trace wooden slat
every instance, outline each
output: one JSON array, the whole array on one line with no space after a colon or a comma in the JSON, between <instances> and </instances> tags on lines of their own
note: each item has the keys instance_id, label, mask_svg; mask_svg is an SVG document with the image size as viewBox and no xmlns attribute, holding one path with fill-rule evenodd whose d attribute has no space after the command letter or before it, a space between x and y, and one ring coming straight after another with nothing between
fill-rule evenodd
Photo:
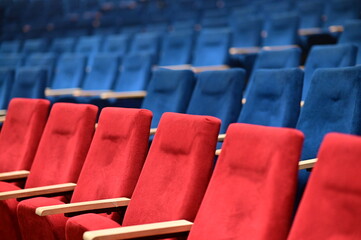
<instances>
[{"instance_id":1,"label":"wooden slat","mask_svg":"<svg viewBox=\"0 0 361 240\"><path fill-rule=\"evenodd\" d=\"M47 186L39 187L24 189L17 190L4 192L0 192L0 200L4 200L14 198L23 198L36 196L45 195L56 193L69 192L74 190L76 185L75 183L66 183L64 184L60 184Z\"/></svg>"},{"instance_id":2,"label":"wooden slat","mask_svg":"<svg viewBox=\"0 0 361 240\"><path fill-rule=\"evenodd\" d=\"M102 94L104 94L110 92L109 90L78 90L73 93L73 96L79 97L83 97L100 96Z\"/></svg>"},{"instance_id":3,"label":"wooden slat","mask_svg":"<svg viewBox=\"0 0 361 240\"><path fill-rule=\"evenodd\" d=\"M71 88L67 89L46 89L45 91L45 95L48 96L55 96L68 95L72 95L75 91L79 91L81 89L79 88Z\"/></svg>"},{"instance_id":4,"label":"wooden slat","mask_svg":"<svg viewBox=\"0 0 361 240\"><path fill-rule=\"evenodd\" d=\"M318 34L322 33L322 29L320 28L308 28L304 29L300 29L298 30L298 34L301 36L305 36Z\"/></svg>"},{"instance_id":5,"label":"wooden slat","mask_svg":"<svg viewBox=\"0 0 361 240\"><path fill-rule=\"evenodd\" d=\"M184 220L177 220L173 221L155 223L139 225L123 227L108 229L92 231L88 231L84 233L83 238L85 240L106 240L127 239L140 238L148 236L156 236L174 233L189 232L193 224L194 223Z\"/></svg>"},{"instance_id":6,"label":"wooden slat","mask_svg":"<svg viewBox=\"0 0 361 240\"><path fill-rule=\"evenodd\" d=\"M130 200L129 198L113 198L115 199L110 199L98 200L82 202L66 204L56 205L51 206L39 207L36 210L36 214L40 216L44 216L63 213L78 212L99 209L127 206L129 204Z\"/></svg>"},{"instance_id":7,"label":"wooden slat","mask_svg":"<svg viewBox=\"0 0 361 240\"><path fill-rule=\"evenodd\" d=\"M296 45L283 45L281 46L266 46L262 47L262 50L268 51L277 50L283 50L293 48L297 48L300 46Z\"/></svg>"},{"instance_id":8,"label":"wooden slat","mask_svg":"<svg viewBox=\"0 0 361 240\"><path fill-rule=\"evenodd\" d=\"M103 99L115 98L120 99L139 98L143 98L146 96L147 92L145 91L132 91L130 92L112 92L101 94L100 98L101 97Z\"/></svg>"},{"instance_id":9,"label":"wooden slat","mask_svg":"<svg viewBox=\"0 0 361 240\"><path fill-rule=\"evenodd\" d=\"M223 142L226 136L226 134L219 134L218 136L218 140L219 142Z\"/></svg>"},{"instance_id":10,"label":"wooden slat","mask_svg":"<svg viewBox=\"0 0 361 240\"><path fill-rule=\"evenodd\" d=\"M313 168L316 162L317 162L317 158L313 158L315 159L304 160L300 161L299 164L299 170L311 168Z\"/></svg>"},{"instance_id":11,"label":"wooden slat","mask_svg":"<svg viewBox=\"0 0 361 240\"><path fill-rule=\"evenodd\" d=\"M18 179L22 179L27 178L30 172L26 170L18 170L20 171L15 171L0 173L0 181L14 180Z\"/></svg>"},{"instance_id":12,"label":"wooden slat","mask_svg":"<svg viewBox=\"0 0 361 240\"><path fill-rule=\"evenodd\" d=\"M0 109L0 116L2 116L6 115L7 111L6 109L2 109L1 111Z\"/></svg>"},{"instance_id":13,"label":"wooden slat","mask_svg":"<svg viewBox=\"0 0 361 240\"><path fill-rule=\"evenodd\" d=\"M0 116L0 123L3 123L5 121L6 117L7 116Z\"/></svg>"},{"instance_id":14,"label":"wooden slat","mask_svg":"<svg viewBox=\"0 0 361 240\"><path fill-rule=\"evenodd\" d=\"M230 68L229 66L225 65L218 65L216 66L212 66L196 67L192 67L192 71L195 73L199 73L205 71L212 71L225 70Z\"/></svg>"},{"instance_id":15,"label":"wooden slat","mask_svg":"<svg viewBox=\"0 0 361 240\"><path fill-rule=\"evenodd\" d=\"M245 47L241 48L233 47L229 49L229 53L232 55L243 54L249 54L256 53L260 52L261 48L259 47Z\"/></svg>"},{"instance_id":16,"label":"wooden slat","mask_svg":"<svg viewBox=\"0 0 361 240\"><path fill-rule=\"evenodd\" d=\"M154 69L165 68L165 69L176 70L191 70L192 66L188 64L183 64L185 65L178 65L162 66L155 66Z\"/></svg>"},{"instance_id":17,"label":"wooden slat","mask_svg":"<svg viewBox=\"0 0 361 240\"><path fill-rule=\"evenodd\" d=\"M344 27L341 25L333 25L335 26L331 26L328 28L331 33L339 32L343 32L344 31Z\"/></svg>"},{"instance_id":18,"label":"wooden slat","mask_svg":"<svg viewBox=\"0 0 361 240\"><path fill-rule=\"evenodd\" d=\"M217 149L215 152L215 155L218 156L220 155L221 151L221 149Z\"/></svg>"},{"instance_id":19,"label":"wooden slat","mask_svg":"<svg viewBox=\"0 0 361 240\"><path fill-rule=\"evenodd\" d=\"M157 128L151 128L150 131L150 135L155 135L155 134L157 130Z\"/></svg>"}]
</instances>

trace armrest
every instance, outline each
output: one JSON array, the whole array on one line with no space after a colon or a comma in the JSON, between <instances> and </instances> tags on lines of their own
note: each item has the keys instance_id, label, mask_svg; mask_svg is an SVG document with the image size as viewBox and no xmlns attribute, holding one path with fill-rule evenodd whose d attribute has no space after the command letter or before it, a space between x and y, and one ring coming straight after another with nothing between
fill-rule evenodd
<instances>
[{"instance_id":1,"label":"armrest","mask_svg":"<svg viewBox=\"0 0 361 240\"><path fill-rule=\"evenodd\" d=\"M129 204L130 200L129 198L113 198L115 199L110 199L98 200L82 202L65 204L49 206L42 207L38 207L36 210L36 214L40 216L44 216L63 213L80 212L99 209L107 209L126 206Z\"/></svg>"},{"instance_id":2,"label":"armrest","mask_svg":"<svg viewBox=\"0 0 361 240\"><path fill-rule=\"evenodd\" d=\"M85 240L100 240L125 239L140 238L150 236L161 236L178 233L188 233L192 227L193 223L186 220L177 220L173 221L155 223L139 225L123 227L92 231L88 231L84 233L83 238Z\"/></svg>"},{"instance_id":3,"label":"armrest","mask_svg":"<svg viewBox=\"0 0 361 240\"><path fill-rule=\"evenodd\" d=\"M104 93L99 96L103 99L115 98L120 99L137 98L142 98L146 96L147 92L145 91L131 91L127 92L114 92Z\"/></svg>"},{"instance_id":4,"label":"armrest","mask_svg":"<svg viewBox=\"0 0 361 240\"><path fill-rule=\"evenodd\" d=\"M81 90L78 88L69 88L67 89L46 89L45 91L45 95L48 96L56 96L67 95L71 95L76 91Z\"/></svg>"},{"instance_id":5,"label":"armrest","mask_svg":"<svg viewBox=\"0 0 361 240\"><path fill-rule=\"evenodd\" d=\"M195 73L199 73L205 71L212 71L225 70L231 68L227 65L217 65L213 66L208 66L196 67L192 67L192 71Z\"/></svg>"},{"instance_id":6,"label":"armrest","mask_svg":"<svg viewBox=\"0 0 361 240\"><path fill-rule=\"evenodd\" d=\"M262 47L262 50L268 50L266 51L273 50L283 50L293 48L297 48L300 46L296 45L282 45L278 46L266 46Z\"/></svg>"},{"instance_id":7,"label":"armrest","mask_svg":"<svg viewBox=\"0 0 361 240\"><path fill-rule=\"evenodd\" d=\"M317 162L317 158L315 158L313 159L303 160L299 162L299 170L311 168L313 168L316 162Z\"/></svg>"},{"instance_id":8,"label":"armrest","mask_svg":"<svg viewBox=\"0 0 361 240\"><path fill-rule=\"evenodd\" d=\"M219 142L223 142L226 136L226 134L219 134L218 136L218 140Z\"/></svg>"},{"instance_id":9,"label":"armrest","mask_svg":"<svg viewBox=\"0 0 361 240\"><path fill-rule=\"evenodd\" d=\"M320 28L307 28L303 29L299 29L298 32L299 35L302 36L314 35L317 34L322 33L322 29Z\"/></svg>"},{"instance_id":10,"label":"armrest","mask_svg":"<svg viewBox=\"0 0 361 240\"><path fill-rule=\"evenodd\" d=\"M26 170L22 170L18 171L15 171L0 173L0 181L17 180L23 179L28 177L28 176L30 172Z\"/></svg>"},{"instance_id":11,"label":"armrest","mask_svg":"<svg viewBox=\"0 0 361 240\"><path fill-rule=\"evenodd\" d=\"M0 123L3 123L5 121L6 117L7 116L0 116Z\"/></svg>"},{"instance_id":12,"label":"armrest","mask_svg":"<svg viewBox=\"0 0 361 240\"><path fill-rule=\"evenodd\" d=\"M239 48L237 47L233 47L229 49L229 53L232 55L243 54L249 54L256 53L260 52L260 47L245 47Z\"/></svg>"},{"instance_id":13,"label":"armrest","mask_svg":"<svg viewBox=\"0 0 361 240\"><path fill-rule=\"evenodd\" d=\"M344 27L341 25L334 25L332 27L331 25L328 29L330 30L328 31L332 33L337 32L342 32L344 31Z\"/></svg>"},{"instance_id":14,"label":"armrest","mask_svg":"<svg viewBox=\"0 0 361 240\"><path fill-rule=\"evenodd\" d=\"M80 96L84 97L99 96L102 94L110 92L109 90L78 90L73 92L73 96L78 97L82 97Z\"/></svg>"},{"instance_id":15,"label":"armrest","mask_svg":"<svg viewBox=\"0 0 361 240\"><path fill-rule=\"evenodd\" d=\"M303 99L300 103L300 107L303 107L304 106L304 102Z\"/></svg>"},{"instance_id":16,"label":"armrest","mask_svg":"<svg viewBox=\"0 0 361 240\"><path fill-rule=\"evenodd\" d=\"M161 66L155 66L154 69L165 68L165 69L176 70L189 70L193 67L189 64L185 64L183 65L177 65Z\"/></svg>"},{"instance_id":17,"label":"armrest","mask_svg":"<svg viewBox=\"0 0 361 240\"><path fill-rule=\"evenodd\" d=\"M58 193L65 193L70 192L74 190L76 185L75 183L67 183L63 184L51 185L47 186L39 187L24 189L10 191L4 192L0 192L0 200L4 200L14 198L22 199L23 198L33 197L37 196L50 195Z\"/></svg>"},{"instance_id":18,"label":"armrest","mask_svg":"<svg viewBox=\"0 0 361 240\"><path fill-rule=\"evenodd\" d=\"M6 109L2 109L1 111L0 109L0 116L2 116L6 115L7 111Z\"/></svg>"},{"instance_id":19,"label":"armrest","mask_svg":"<svg viewBox=\"0 0 361 240\"><path fill-rule=\"evenodd\" d=\"M157 129L158 128L151 128L150 131L150 135L154 135L156 133Z\"/></svg>"},{"instance_id":20,"label":"armrest","mask_svg":"<svg viewBox=\"0 0 361 240\"><path fill-rule=\"evenodd\" d=\"M218 156L220 155L221 151L221 149L217 149L215 152L215 155Z\"/></svg>"}]
</instances>

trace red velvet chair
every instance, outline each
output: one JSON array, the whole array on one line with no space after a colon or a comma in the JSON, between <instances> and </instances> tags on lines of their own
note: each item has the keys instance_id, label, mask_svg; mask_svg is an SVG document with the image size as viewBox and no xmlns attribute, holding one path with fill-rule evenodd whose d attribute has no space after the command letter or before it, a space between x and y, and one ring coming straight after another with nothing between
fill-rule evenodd
<instances>
[{"instance_id":1,"label":"red velvet chair","mask_svg":"<svg viewBox=\"0 0 361 240\"><path fill-rule=\"evenodd\" d=\"M33 99L15 98L11 100L7 113L6 119L3 125L0 136L0 180L11 180L18 177L20 174L27 175L32 163L49 114L50 102L43 99Z\"/></svg>"},{"instance_id":2,"label":"red velvet chair","mask_svg":"<svg viewBox=\"0 0 361 240\"><path fill-rule=\"evenodd\" d=\"M84 233L84 239L123 239L143 237L167 233L169 234L191 230L188 240L250 239L254 240L258 239L279 240L286 239L291 224L294 200L296 192L298 165L304 137L300 131L292 129L269 127L245 124L230 124L221 154L219 158L211 180L193 225L191 222L182 220L159 223L142 225L135 229L127 228L116 228L107 230L88 232Z\"/></svg>"},{"instance_id":3,"label":"red velvet chair","mask_svg":"<svg viewBox=\"0 0 361 240\"><path fill-rule=\"evenodd\" d=\"M27 180L25 184L25 189L21 189L11 184L4 182L0 182L0 235L2 239L11 240L21 239L16 213L19 198L25 198L35 196L39 194L54 194L58 192L67 192L74 188L74 184L77 180L92 139L97 112L97 107L90 105L86 105L63 103L58 103L53 106L42 136ZM49 185L53 186L45 187Z\"/></svg>"},{"instance_id":4,"label":"red velvet chair","mask_svg":"<svg viewBox=\"0 0 361 240\"><path fill-rule=\"evenodd\" d=\"M197 211L202 199L212 172L215 147L220 126L220 120L214 117L189 115L174 113L165 113L161 119L160 124L149 152L145 164L122 222L115 222L106 217L95 214L87 214L74 217L68 220L66 227L66 236L68 240L82 239L84 231L123 226L127 226L164 221L181 219L194 220ZM130 199L124 199L126 202Z\"/></svg>"},{"instance_id":5,"label":"red velvet chair","mask_svg":"<svg viewBox=\"0 0 361 240\"><path fill-rule=\"evenodd\" d=\"M63 215L67 210L80 202L121 197L131 197L145 160L148 149L149 132L152 114L149 110L130 109L122 108L105 108L101 113L96 131L76 187L71 200L71 204L65 204L57 199L41 197L25 200L19 203L18 210L18 218L22 234L23 240L37 240L41 239L52 240L56 240L65 239L65 224L68 218ZM116 213L109 215L104 215L116 220L120 219ZM39 217L35 211L39 207L44 207ZM45 206L56 205L57 208L46 207Z\"/></svg>"},{"instance_id":6,"label":"red velvet chair","mask_svg":"<svg viewBox=\"0 0 361 240\"><path fill-rule=\"evenodd\" d=\"M288 239L290 240L297 239L317 240L322 239L352 240L361 239L361 229L359 225L361 221L361 183L360 179L361 165L360 159L361 155L361 138L354 136L343 134L331 133L326 136L321 146L318 156L318 161L315 165L299 207Z\"/></svg>"}]
</instances>

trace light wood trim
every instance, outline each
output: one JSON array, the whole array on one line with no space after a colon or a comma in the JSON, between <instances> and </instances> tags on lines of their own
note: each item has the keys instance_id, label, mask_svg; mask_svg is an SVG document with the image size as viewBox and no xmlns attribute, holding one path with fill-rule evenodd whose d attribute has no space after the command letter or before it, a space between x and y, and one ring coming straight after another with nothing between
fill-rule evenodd
<instances>
[{"instance_id":1,"label":"light wood trim","mask_svg":"<svg viewBox=\"0 0 361 240\"><path fill-rule=\"evenodd\" d=\"M305 36L318 34L322 33L322 29L320 28L307 28L303 29L299 29L298 31L298 34L301 36Z\"/></svg>"},{"instance_id":2,"label":"light wood trim","mask_svg":"<svg viewBox=\"0 0 361 240\"><path fill-rule=\"evenodd\" d=\"M317 158L315 158L313 159L303 160L299 162L299 170L311 168L313 168L316 162L317 162Z\"/></svg>"},{"instance_id":3,"label":"light wood trim","mask_svg":"<svg viewBox=\"0 0 361 240\"><path fill-rule=\"evenodd\" d=\"M190 232L193 223L186 220L174 220L176 221L171 221L155 223L130 226L115 228L100 230L92 231L88 231L83 234L83 240L105 240L126 239L130 239L150 236L154 236L168 234L186 232Z\"/></svg>"},{"instance_id":4,"label":"light wood trim","mask_svg":"<svg viewBox=\"0 0 361 240\"><path fill-rule=\"evenodd\" d=\"M27 178L30 172L26 170L18 170L20 171L16 171L6 172L0 173L0 181L13 180Z\"/></svg>"},{"instance_id":5,"label":"light wood trim","mask_svg":"<svg viewBox=\"0 0 361 240\"><path fill-rule=\"evenodd\" d=\"M36 210L36 214L40 216L44 216L56 214L85 211L97 209L111 208L118 207L126 206L129 204L130 200L129 198L116 198L112 199L108 199L100 200L89 201L74 203L65 204L49 206L42 207L38 207Z\"/></svg>"},{"instance_id":6,"label":"light wood trim","mask_svg":"<svg viewBox=\"0 0 361 240\"><path fill-rule=\"evenodd\" d=\"M280 46L266 46L262 47L262 50L269 51L279 50L283 50L293 48L297 48L300 46L296 45L282 45Z\"/></svg>"},{"instance_id":7,"label":"light wood trim","mask_svg":"<svg viewBox=\"0 0 361 240\"><path fill-rule=\"evenodd\" d=\"M247 99L246 98L242 98L242 101L241 101L243 105L246 103Z\"/></svg>"},{"instance_id":8,"label":"light wood trim","mask_svg":"<svg viewBox=\"0 0 361 240\"><path fill-rule=\"evenodd\" d=\"M261 48L259 47L240 47L242 48L237 47L233 47L229 49L229 53L232 55L243 54L249 54L256 53L260 52Z\"/></svg>"},{"instance_id":9,"label":"light wood trim","mask_svg":"<svg viewBox=\"0 0 361 240\"><path fill-rule=\"evenodd\" d=\"M73 92L73 96L78 97L83 97L100 96L102 94L110 92L109 90L78 90Z\"/></svg>"},{"instance_id":10,"label":"light wood trim","mask_svg":"<svg viewBox=\"0 0 361 240\"><path fill-rule=\"evenodd\" d=\"M332 26L331 26L327 29L329 29L329 32L333 33L338 32L342 32L344 31L344 27L341 25L334 25Z\"/></svg>"},{"instance_id":11,"label":"light wood trim","mask_svg":"<svg viewBox=\"0 0 361 240\"><path fill-rule=\"evenodd\" d=\"M46 89L45 91L45 95L48 96L56 96L67 95L71 95L76 91L80 90L80 88L69 88L67 89Z\"/></svg>"},{"instance_id":12,"label":"light wood trim","mask_svg":"<svg viewBox=\"0 0 361 240\"><path fill-rule=\"evenodd\" d=\"M151 128L150 131L150 135L155 135L155 134L157 130L157 128Z\"/></svg>"},{"instance_id":13,"label":"light wood trim","mask_svg":"<svg viewBox=\"0 0 361 240\"><path fill-rule=\"evenodd\" d=\"M161 66L156 66L152 69L154 70L162 68L173 70L191 70L192 66L189 64L184 64L182 65L177 65Z\"/></svg>"},{"instance_id":14,"label":"light wood trim","mask_svg":"<svg viewBox=\"0 0 361 240\"><path fill-rule=\"evenodd\" d=\"M64 184L59 184L40 187L16 190L4 192L0 192L0 200L4 200L14 198L18 198L33 197L41 195L45 195L49 194L66 192L73 191L75 188L76 184L74 183L66 183Z\"/></svg>"},{"instance_id":15,"label":"light wood trim","mask_svg":"<svg viewBox=\"0 0 361 240\"><path fill-rule=\"evenodd\" d=\"M220 155L221 151L221 149L217 149L215 152L215 155L218 156Z\"/></svg>"},{"instance_id":16,"label":"light wood trim","mask_svg":"<svg viewBox=\"0 0 361 240\"><path fill-rule=\"evenodd\" d=\"M219 134L218 136L218 140L219 142L223 142L226 136L226 134Z\"/></svg>"},{"instance_id":17,"label":"light wood trim","mask_svg":"<svg viewBox=\"0 0 361 240\"><path fill-rule=\"evenodd\" d=\"M304 101L302 101L304 100L300 101L300 107L303 107L304 105Z\"/></svg>"},{"instance_id":18,"label":"light wood trim","mask_svg":"<svg viewBox=\"0 0 361 240\"><path fill-rule=\"evenodd\" d=\"M0 116L0 123L1 123L5 122L6 116Z\"/></svg>"},{"instance_id":19,"label":"light wood trim","mask_svg":"<svg viewBox=\"0 0 361 240\"><path fill-rule=\"evenodd\" d=\"M0 115L2 116L6 115L7 111L6 109L2 109L1 111L0 109Z\"/></svg>"},{"instance_id":20,"label":"light wood trim","mask_svg":"<svg viewBox=\"0 0 361 240\"><path fill-rule=\"evenodd\" d=\"M145 91L131 91L127 92L110 92L101 94L100 97L103 99L115 98L120 99L137 98L144 98L147 94L147 92Z\"/></svg>"},{"instance_id":21,"label":"light wood trim","mask_svg":"<svg viewBox=\"0 0 361 240\"><path fill-rule=\"evenodd\" d=\"M214 66L208 66L196 67L192 67L192 71L195 73L199 73L205 71L214 71L225 70L231 68L227 65L218 65Z\"/></svg>"}]
</instances>

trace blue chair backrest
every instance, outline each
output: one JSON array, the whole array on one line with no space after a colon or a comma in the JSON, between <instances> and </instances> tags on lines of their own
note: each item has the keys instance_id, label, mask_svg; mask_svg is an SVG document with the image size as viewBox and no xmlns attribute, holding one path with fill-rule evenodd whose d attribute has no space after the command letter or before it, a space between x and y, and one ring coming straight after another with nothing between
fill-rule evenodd
<instances>
[{"instance_id":1,"label":"blue chair backrest","mask_svg":"<svg viewBox=\"0 0 361 240\"><path fill-rule=\"evenodd\" d=\"M361 20L350 20L349 22L348 20L344 26L344 30L339 39L339 43L347 43L355 45L358 49L357 56L356 64L361 64Z\"/></svg>"},{"instance_id":2,"label":"blue chair backrest","mask_svg":"<svg viewBox=\"0 0 361 240\"><path fill-rule=\"evenodd\" d=\"M228 64L229 59L228 58L228 53L230 42L230 33L228 29L203 29L199 34L194 52L192 65L197 67L201 66L205 66L220 65Z\"/></svg>"},{"instance_id":3,"label":"blue chair backrest","mask_svg":"<svg viewBox=\"0 0 361 240\"><path fill-rule=\"evenodd\" d=\"M109 90L113 88L116 75L118 71L119 65L119 60L117 55L105 53L97 53L93 58L89 60L89 63L87 69L87 73L84 81L82 87L83 90Z\"/></svg>"},{"instance_id":4,"label":"blue chair backrest","mask_svg":"<svg viewBox=\"0 0 361 240\"><path fill-rule=\"evenodd\" d=\"M79 38L75 48L75 52L78 53L89 54L93 54L98 52L100 47L101 42L101 38L98 36L85 36Z\"/></svg>"},{"instance_id":5,"label":"blue chair backrest","mask_svg":"<svg viewBox=\"0 0 361 240\"><path fill-rule=\"evenodd\" d=\"M56 56L52 53L33 53L26 59L25 66L40 67L46 70L47 72L48 78L47 76L48 82L48 87L51 87L52 85L52 79L55 66L56 62Z\"/></svg>"},{"instance_id":6,"label":"blue chair backrest","mask_svg":"<svg viewBox=\"0 0 361 240\"><path fill-rule=\"evenodd\" d=\"M255 17L253 18L246 18L248 19L240 18L236 18L231 20L232 29L233 31L231 47L251 47L260 46L261 44L261 33L263 26L263 21L261 18Z\"/></svg>"},{"instance_id":7,"label":"blue chair backrest","mask_svg":"<svg viewBox=\"0 0 361 240\"><path fill-rule=\"evenodd\" d=\"M12 41L5 41L1 42L0 47L0 53L18 53L20 49L20 41L14 40Z\"/></svg>"},{"instance_id":8,"label":"blue chair backrest","mask_svg":"<svg viewBox=\"0 0 361 240\"><path fill-rule=\"evenodd\" d=\"M262 69L255 72L252 85L249 90L247 98L247 102L243 105L242 110L237 122L261 125L279 127L286 127L295 128L299 116L303 82L303 71L297 68L288 68L286 69Z\"/></svg>"},{"instance_id":9,"label":"blue chair backrest","mask_svg":"<svg viewBox=\"0 0 361 240\"><path fill-rule=\"evenodd\" d=\"M148 109L152 111L153 117L151 127L156 128L163 113L168 112L172 112L185 113L187 109L194 88L195 82L195 77L192 71L188 70L178 70L158 69L153 72L152 77L149 83L147 90L147 94L142 104L142 108Z\"/></svg>"},{"instance_id":10,"label":"blue chair backrest","mask_svg":"<svg viewBox=\"0 0 361 240\"><path fill-rule=\"evenodd\" d=\"M74 38L68 37L70 38L58 38L54 39L49 49L50 52L55 52L53 53L61 54L67 52L72 52L74 48L75 44L75 38Z\"/></svg>"},{"instance_id":11,"label":"blue chair backrest","mask_svg":"<svg viewBox=\"0 0 361 240\"><path fill-rule=\"evenodd\" d=\"M22 53L27 54L29 54L37 52L45 52L47 49L47 41L44 39L27 39L29 40L25 40L23 45L22 52Z\"/></svg>"},{"instance_id":12,"label":"blue chair backrest","mask_svg":"<svg viewBox=\"0 0 361 240\"><path fill-rule=\"evenodd\" d=\"M308 91L310 87L311 81L312 76L315 70L321 68L332 68L341 67L354 66L356 62L356 58L357 50L356 46L354 46L347 44L341 44L337 45L326 45L316 46L312 47L305 64L305 71L303 91L302 96L303 101L307 96Z\"/></svg>"},{"instance_id":13,"label":"blue chair backrest","mask_svg":"<svg viewBox=\"0 0 361 240\"><path fill-rule=\"evenodd\" d=\"M204 115L208 115L216 117L222 120L221 133L225 133L228 126L231 122L236 122L241 108L242 93L245 85L245 71L242 69L229 69L231 70L215 71L208 71L202 72L198 75L198 79L193 93L186 113L191 114Z\"/></svg>"},{"instance_id":14,"label":"blue chair backrest","mask_svg":"<svg viewBox=\"0 0 361 240\"><path fill-rule=\"evenodd\" d=\"M152 66L153 57L149 54L132 54L125 56L122 62L120 75L116 82L115 91L119 92L124 91L135 91L146 90L150 77L151 70Z\"/></svg>"},{"instance_id":15,"label":"blue chair backrest","mask_svg":"<svg viewBox=\"0 0 361 240\"><path fill-rule=\"evenodd\" d=\"M22 65L23 57L21 54L1 54L0 57L0 67L7 67L15 69L18 67L19 67Z\"/></svg>"},{"instance_id":16,"label":"blue chair backrest","mask_svg":"<svg viewBox=\"0 0 361 240\"><path fill-rule=\"evenodd\" d=\"M324 27L328 28L326 27L337 25L344 25L347 20L360 18L360 8L361 4L359 0L331 0L326 4L325 13L325 18Z\"/></svg>"},{"instance_id":17,"label":"blue chair backrest","mask_svg":"<svg viewBox=\"0 0 361 240\"><path fill-rule=\"evenodd\" d=\"M127 53L129 45L130 36L125 34L121 35L111 35L107 36L105 40L102 48L102 52L116 53L117 54L120 56L124 56Z\"/></svg>"},{"instance_id":18,"label":"blue chair backrest","mask_svg":"<svg viewBox=\"0 0 361 240\"><path fill-rule=\"evenodd\" d=\"M40 68L34 67L22 67L17 69L15 79L12 90L10 95L10 99L19 97L24 98L44 98L45 90L47 83L47 74L46 70Z\"/></svg>"},{"instance_id":19,"label":"blue chair backrest","mask_svg":"<svg viewBox=\"0 0 361 240\"><path fill-rule=\"evenodd\" d=\"M0 68L0 109L7 109L9 102L10 98L10 94L13 86L14 80L14 70L7 68Z\"/></svg>"},{"instance_id":20,"label":"blue chair backrest","mask_svg":"<svg viewBox=\"0 0 361 240\"><path fill-rule=\"evenodd\" d=\"M189 31L179 31L173 32L168 34L164 36L163 41L159 64L161 66L173 65L177 65L190 64L193 42L193 33Z\"/></svg>"},{"instance_id":21,"label":"blue chair backrest","mask_svg":"<svg viewBox=\"0 0 361 240\"><path fill-rule=\"evenodd\" d=\"M314 28L318 28L322 27L322 17L324 10L324 5L322 2L314 1L307 1L303 2L299 2L297 5L298 14L300 17L300 23L299 28L301 29Z\"/></svg>"},{"instance_id":22,"label":"blue chair backrest","mask_svg":"<svg viewBox=\"0 0 361 240\"><path fill-rule=\"evenodd\" d=\"M80 87L82 82L85 71L86 63L86 57L82 55L73 53L63 53L59 58L55 71L52 87L52 89L57 89L76 88Z\"/></svg>"},{"instance_id":23,"label":"blue chair backrest","mask_svg":"<svg viewBox=\"0 0 361 240\"><path fill-rule=\"evenodd\" d=\"M134 36L134 37L130 47L130 54L151 54L156 57L158 55L159 47L160 43L159 34L155 33L139 33Z\"/></svg>"}]
</instances>

